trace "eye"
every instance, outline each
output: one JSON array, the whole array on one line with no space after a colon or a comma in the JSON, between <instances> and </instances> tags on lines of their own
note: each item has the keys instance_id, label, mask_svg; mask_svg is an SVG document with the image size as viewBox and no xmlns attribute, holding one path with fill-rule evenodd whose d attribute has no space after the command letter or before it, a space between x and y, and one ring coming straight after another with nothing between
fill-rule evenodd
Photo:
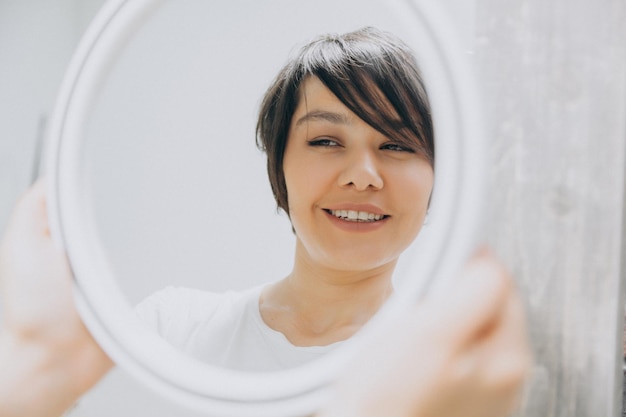
<instances>
[{"instance_id":1,"label":"eye","mask_svg":"<svg viewBox=\"0 0 626 417\"><path fill-rule=\"evenodd\" d=\"M386 143L381 146L380 149L385 150L389 150L398 152L402 152L415 153L413 149L406 147L397 143Z\"/></svg>"},{"instance_id":2,"label":"eye","mask_svg":"<svg viewBox=\"0 0 626 417\"><path fill-rule=\"evenodd\" d=\"M317 138L315 139L307 141L309 146L320 147L335 147L340 146L338 142L335 140L328 138Z\"/></svg>"}]
</instances>

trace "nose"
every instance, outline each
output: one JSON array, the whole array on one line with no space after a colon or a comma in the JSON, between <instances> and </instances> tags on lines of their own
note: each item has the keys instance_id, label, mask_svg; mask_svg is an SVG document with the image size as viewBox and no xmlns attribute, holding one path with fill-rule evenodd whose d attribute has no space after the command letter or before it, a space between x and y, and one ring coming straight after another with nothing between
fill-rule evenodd
<instances>
[{"instance_id":1,"label":"nose","mask_svg":"<svg viewBox=\"0 0 626 417\"><path fill-rule=\"evenodd\" d=\"M353 155L346 160L346 165L338 177L338 182L341 187L352 187L358 191L364 191L368 189L378 190L383 188L384 183L375 158L370 152L363 152Z\"/></svg>"}]
</instances>

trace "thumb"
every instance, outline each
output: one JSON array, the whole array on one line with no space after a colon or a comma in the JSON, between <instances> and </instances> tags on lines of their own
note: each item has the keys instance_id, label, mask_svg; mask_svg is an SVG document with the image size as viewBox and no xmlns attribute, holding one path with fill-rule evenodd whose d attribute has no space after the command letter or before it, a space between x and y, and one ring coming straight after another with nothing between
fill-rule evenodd
<instances>
[{"instance_id":1,"label":"thumb","mask_svg":"<svg viewBox=\"0 0 626 417\"><path fill-rule=\"evenodd\" d=\"M7 228L6 235L13 233L19 233L13 230L18 230L20 235L25 234L28 236L49 236L49 230L46 208L45 179L39 179L36 183L31 186L19 199L12 214Z\"/></svg>"}]
</instances>

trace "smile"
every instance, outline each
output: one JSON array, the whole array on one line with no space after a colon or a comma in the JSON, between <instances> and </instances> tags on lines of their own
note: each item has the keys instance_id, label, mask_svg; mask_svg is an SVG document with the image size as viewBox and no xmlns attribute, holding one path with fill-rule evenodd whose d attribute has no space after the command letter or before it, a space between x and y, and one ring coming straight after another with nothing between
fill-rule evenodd
<instances>
[{"instance_id":1,"label":"smile","mask_svg":"<svg viewBox=\"0 0 626 417\"><path fill-rule=\"evenodd\" d=\"M340 219L351 222L374 222L379 221L387 217L387 215L380 214L376 214L363 211L347 210L333 210L325 209L325 211L334 216Z\"/></svg>"}]
</instances>

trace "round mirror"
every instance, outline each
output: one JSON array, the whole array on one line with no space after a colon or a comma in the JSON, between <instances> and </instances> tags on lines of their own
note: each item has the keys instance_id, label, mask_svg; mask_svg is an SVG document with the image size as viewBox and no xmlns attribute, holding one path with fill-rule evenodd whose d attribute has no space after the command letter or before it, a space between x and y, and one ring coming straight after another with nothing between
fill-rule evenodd
<instances>
[{"instance_id":1,"label":"round mirror","mask_svg":"<svg viewBox=\"0 0 626 417\"><path fill-rule=\"evenodd\" d=\"M256 301L261 291L292 273L299 235L284 210L278 210L266 172L266 155L255 146L256 126L263 95L283 66L304 45L322 34L351 32L367 26L392 33L410 46L421 70L431 108L436 143L434 185L427 222L399 260L393 275L393 293L375 317L395 313L453 273L472 249L482 193L482 139L471 77L446 19L431 2L410 0L302 1L200 1L116 0L108 2L90 27L76 53L61 90L50 129L48 155L50 216L54 235L66 249L75 276L78 307L96 339L118 364L156 389L196 409L211 410L212 415L294 416L309 413L323 400L327 386L368 331L375 331L376 320L372 320L354 336L321 345L305 345L307 353L294 359L283 358L271 365L264 361L244 364L219 360L212 352L213 339L207 341L202 353L184 351L160 332L161 323L147 323L141 306L175 294L186 307L197 301L196 294L222 299L251 293ZM347 220L351 216L349 207L338 207L327 214ZM374 212L376 223L388 215ZM321 172L311 169L310 177L316 179ZM376 149L398 150L383 144ZM407 163L399 158L394 167Z\"/></svg>"}]
</instances>

